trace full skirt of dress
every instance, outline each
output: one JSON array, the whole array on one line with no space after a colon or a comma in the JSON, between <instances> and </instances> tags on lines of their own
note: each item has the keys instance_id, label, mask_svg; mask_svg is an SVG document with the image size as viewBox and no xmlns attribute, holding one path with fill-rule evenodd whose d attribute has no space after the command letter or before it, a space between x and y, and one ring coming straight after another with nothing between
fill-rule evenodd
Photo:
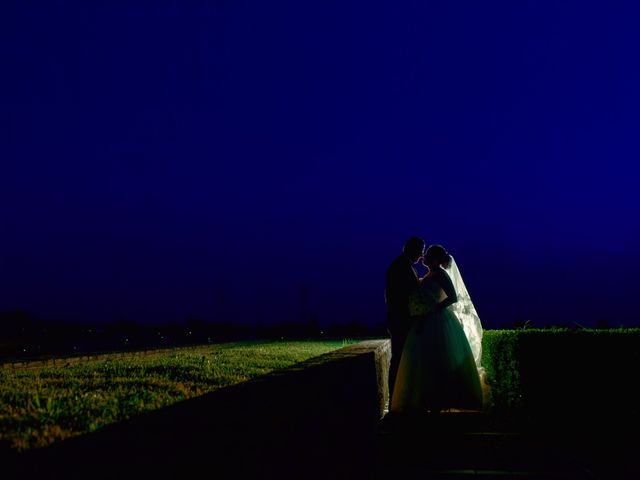
<instances>
[{"instance_id":1,"label":"full skirt of dress","mask_svg":"<svg viewBox=\"0 0 640 480\"><path fill-rule=\"evenodd\" d=\"M418 322L414 322L407 335L394 386L390 411L403 412L437 411L448 409L480 410L482 406L482 391L479 373L472 351L462 326L454 313L450 309L446 308L430 315L425 321L421 332L417 333Z\"/></svg>"}]
</instances>

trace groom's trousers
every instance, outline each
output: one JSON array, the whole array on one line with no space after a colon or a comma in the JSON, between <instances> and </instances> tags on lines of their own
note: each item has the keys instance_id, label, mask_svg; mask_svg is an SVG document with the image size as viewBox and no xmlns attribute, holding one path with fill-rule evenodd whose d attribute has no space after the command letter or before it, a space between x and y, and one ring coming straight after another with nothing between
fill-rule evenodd
<instances>
[{"instance_id":1,"label":"groom's trousers","mask_svg":"<svg viewBox=\"0 0 640 480\"><path fill-rule=\"evenodd\" d=\"M391 337L391 357L388 380L389 380L388 386L389 392L389 408L391 408L391 403L395 381L397 374L403 349L407 335L407 330L403 328L396 328L393 329L389 328L388 330Z\"/></svg>"}]
</instances>

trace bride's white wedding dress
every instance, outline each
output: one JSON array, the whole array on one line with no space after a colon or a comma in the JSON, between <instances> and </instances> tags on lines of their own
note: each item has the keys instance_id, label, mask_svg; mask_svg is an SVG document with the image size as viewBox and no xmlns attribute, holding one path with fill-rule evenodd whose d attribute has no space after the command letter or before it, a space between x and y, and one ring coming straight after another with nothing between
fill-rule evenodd
<instances>
[{"instance_id":1,"label":"bride's white wedding dress","mask_svg":"<svg viewBox=\"0 0 640 480\"><path fill-rule=\"evenodd\" d=\"M419 321L414 321L407 335L394 387L391 407L391 411L401 412L414 411L438 411L451 408L477 410L482 409L482 392L479 366L482 329L476 312L465 288L454 260L449 268L450 276L442 268L423 280L420 287L439 302L447 298L446 290L458 297L458 302L439 311L430 313L422 323L421 330Z\"/></svg>"}]
</instances>

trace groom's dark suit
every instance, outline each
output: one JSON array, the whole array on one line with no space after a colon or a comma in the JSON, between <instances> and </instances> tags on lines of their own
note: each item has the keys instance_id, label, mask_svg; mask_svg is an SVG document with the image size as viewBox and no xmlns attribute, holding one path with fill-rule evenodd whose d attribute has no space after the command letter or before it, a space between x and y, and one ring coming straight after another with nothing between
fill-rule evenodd
<instances>
[{"instance_id":1,"label":"groom's dark suit","mask_svg":"<svg viewBox=\"0 0 640 480\"><path fill-rule=\"evenodd\" d=\"M387 305L387 325L391 338L391 345L392 355L389 374L389 393L391 398L393 388L403 348L410 325L409 310L409 298L410 292L417 288L419 284L418 275L411 261L406 255L402 254L392 262L387 271L386 278L385 300Z\"/></svg>"}]
</instances>

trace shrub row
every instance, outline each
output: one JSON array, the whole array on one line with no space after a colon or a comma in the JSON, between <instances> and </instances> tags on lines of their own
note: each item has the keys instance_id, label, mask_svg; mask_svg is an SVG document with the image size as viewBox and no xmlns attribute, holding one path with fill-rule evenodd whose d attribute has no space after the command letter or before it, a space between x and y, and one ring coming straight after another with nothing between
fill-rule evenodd
<instances>
[{"instance_id":1,"label":"shrub row","mask_svg":"<svg viewBox=\"0 0 640 480\"><path fill-rule=\"evenodd\" d=\"M640 389L636 386L640 361L640 328L596 330L588 329L558 329L488 330L484 332L482 362L491 389L492 403L491 408L499 412L509 412L530 414L567 413L590 414L606 411L625 414L637 414L640 406Z\"/></svg>"}]
</instances>

